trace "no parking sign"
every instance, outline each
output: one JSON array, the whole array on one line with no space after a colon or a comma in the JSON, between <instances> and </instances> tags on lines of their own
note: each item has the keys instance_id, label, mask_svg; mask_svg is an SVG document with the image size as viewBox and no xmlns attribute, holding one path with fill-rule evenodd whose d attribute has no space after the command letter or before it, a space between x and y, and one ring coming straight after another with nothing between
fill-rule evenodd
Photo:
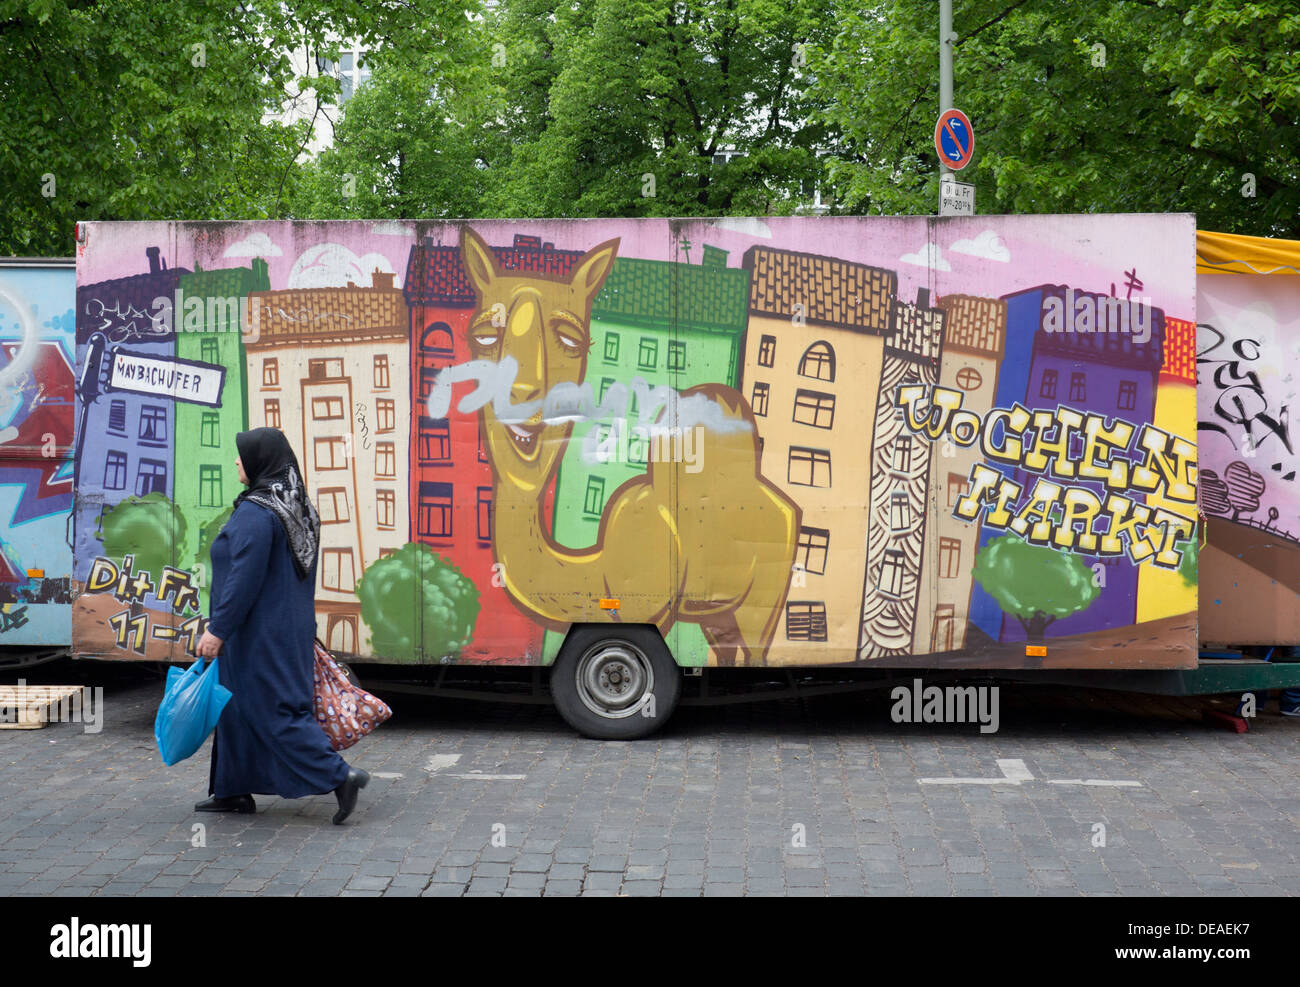
<instances>
[{"instance_id":1,"label":"no parking sign","mask_svg":"<svg viewBox=\"0 0 1300 987\"><path fill-rule=\"evenodd\" d=\"M969 120L962 111L955 109L948 109L940 115L935 128L935 148L941 162L950 169L955 171L964 168L970 161L973 156L975 143L973 129Z\"/></svg>"}]
</instances>

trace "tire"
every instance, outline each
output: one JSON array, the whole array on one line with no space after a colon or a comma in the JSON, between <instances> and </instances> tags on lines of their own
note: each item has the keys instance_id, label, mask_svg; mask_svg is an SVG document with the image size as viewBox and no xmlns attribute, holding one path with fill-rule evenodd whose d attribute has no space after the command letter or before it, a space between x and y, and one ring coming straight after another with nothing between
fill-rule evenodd
<instances>
[{"instance_id":1,"label":"tire","mask_svg":"<svg viewBox=\"0 0 1300 987\"><path fill-rule=\"evenodd\" d=\"M649 736L669 719L681 697L682 675L657 629L641 625L583 625L572 628L551 670L550 685L554 706L567 723L583 735L594 739L627 740Z\"/></svg>"}]
</instances>

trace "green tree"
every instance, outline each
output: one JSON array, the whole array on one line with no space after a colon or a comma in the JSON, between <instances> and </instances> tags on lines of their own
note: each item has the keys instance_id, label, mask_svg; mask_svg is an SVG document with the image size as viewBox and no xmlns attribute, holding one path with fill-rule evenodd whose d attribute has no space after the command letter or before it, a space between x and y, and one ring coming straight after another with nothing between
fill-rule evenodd
<instances>
[{"instance_id":1,"label":"green tree","mask_svg":"<svg viewBox=\"0 0 1300 987\"><path fill-rule=\"evenodd\" d=\"M1031 545L1015 535L1004 535L993 539L979 551L972 575L994 598L1003 611L1017 618L1024 629L1028 643L1043 643L1046 627L1054 621L1086 609L1100 594L1100 588L1094 583L1092 571L1076 556L1047 547Z\"/></svg>"},{"instance_id":2,"label":"green tree","mask_svg":"<svg viewBox=\"0 0 1300 987\"><path fill-rule=\"evenodd\" d=\"M479 594L472 581L426 545L409 543L401 549L369 566L357 584L356 593L361 602L362 618L371 631L374 654L396 661L410 662L422 658L434 660L454 657L472 638L480 607Z\"/></svg>"},{"instance_id":3,"label":"green tree","mask_svg":"<svg viewBox=\"0 0 1300 987\"><path fill-rule=\"evenodd\" d=\"M310 57L338 51L325 38L343 37L367 44L397 44L411 24L446 13L447 3L369 4L354 0L243 0L234 4L217 0L0 0L0 173L5 174L5 195L0 198L0 254L71 255L76 220L213 219L272 219L286 214L300 170L299 159L310 137L312 116L288 127L271 118L292 95L315 109L315 122L336 103L340 84L330 76L299 79L290 54L305 48Z\"/></svg>"},{"instance_id":4,"label":"green tree","mask_svg":"<svg viewBox=\"0 0 1300 987\"><path fill-rule=\"evenodd\" d=\"M960 175L977 184L984 213L1143 211L1195 211L1201 229L1295 237L1300 227L1300 18L1290 2L1241 3L1236 0L1081 0L1069 4L1007 0L970 0L954 6L954 102L971 116L977 136L975 160ZM932 0L899 0L838 9L836 37L809 53L824 122L840 129L844 139L829 160L838 211L857 214L933 213L937 207L937 166L932 134L938 111L938 11Z\"/></svg>"},{"instance_id":5,"label":"green tree","mask_svg":"<svg viewBox=\"0 0 1300 987\"><path fill-rule=\"evenodd\" d=\"M1178 571L1185 585L1194 587L1197 583L1200 527L1198 524L1194 529L1190 540L1185 543L1182 548L1183 556Z\"/></svg>"},{"instance_id":6,"label":"green tree","mask_svg":"<svg viewBox=\"0 0 1300 987\"><path fill-rule=\"evenodd\" d=\"M199 528L198 547L193 561L187 568L196 575L199 586L200 608L207 613L208 595L211 585L213 573L210 552L213 543L233 513L233 506L229 506Z\"/></svg>"},{"instance_id":7,"label":"green tree","mask_svg":"<svg viewBox=\"0 0 1300 987\"><path fill-rule=\"evenodd\" d=\"M186 543L187 522L181 509L162 492L152 492L141 497L131 496L104 511L98 533L106 556L119 561L128 555L134 555L133 572L147 571L155 581L160 577L163 566L183 564L189 558Z\"/></svg>"}]
</instances>

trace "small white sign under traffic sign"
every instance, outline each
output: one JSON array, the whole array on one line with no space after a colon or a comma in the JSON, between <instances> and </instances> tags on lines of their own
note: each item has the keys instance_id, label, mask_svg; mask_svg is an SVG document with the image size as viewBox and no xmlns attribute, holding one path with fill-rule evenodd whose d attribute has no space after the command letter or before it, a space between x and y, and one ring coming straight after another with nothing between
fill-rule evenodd
<instances>
[{"instance_id":1,"label":"small white sign under traffic sign","mask_svg":"<svg viewBox=\"0 0 1300 987\"><path fill-rule=\"evenodd\" d=\"M975 216L975 188L973 184L962 183L951 180L940 181L940 193L939 216Z\"/></svg>"}]
</instances>

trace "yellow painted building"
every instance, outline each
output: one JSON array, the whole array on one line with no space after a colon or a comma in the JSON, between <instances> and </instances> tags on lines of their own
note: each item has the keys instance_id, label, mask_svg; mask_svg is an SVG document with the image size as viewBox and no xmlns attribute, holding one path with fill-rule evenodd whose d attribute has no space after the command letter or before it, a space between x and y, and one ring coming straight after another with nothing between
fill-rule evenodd
<instances>
[{"instance_id":1,"label":"yellow painted building","mask_svg":"<svg viewBox=\"0 0 1300 987\"><path fill-rule=\"evenodd\" d=\"M294 289L253 293L250 304L261 307L257 339L246 344L250 426L274 426L284 431L301 462L308 490L321 516L321 550L317 580L317 632L332 650L344 653L369 651L354 587L368 565L409 542L408 474L410 430L409 324L406 302L392 275L375 271L371 287Z\"/></svg>"},{"instance_id":2,"label":"yellow painted building","mask_svg":"<svg viewBox=\"0 0 1300 987\"><path fill-rule=\"evenodd\" d=\"M883 362L885 335L892 330L897 281L895 272L820 255L755 247L744 254L743 266L750 270L750 300L741 374L741 390L753 409L760 434L763 475L802 507L797 556L783 620L771 647L771 664L808 664L853 661L856 655L863 588L862 561L867 539L872 427Z\"/></svg>"}]
</instances>

